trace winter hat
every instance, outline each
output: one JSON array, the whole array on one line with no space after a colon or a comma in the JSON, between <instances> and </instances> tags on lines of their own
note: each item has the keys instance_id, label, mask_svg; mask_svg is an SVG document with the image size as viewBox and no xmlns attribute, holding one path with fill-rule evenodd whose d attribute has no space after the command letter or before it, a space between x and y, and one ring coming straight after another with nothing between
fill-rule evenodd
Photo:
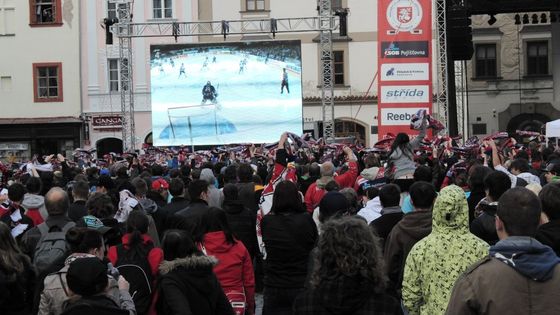
<instances>
[{"instance_id":1,"label":"winter hat","mask_svg":"<svg viewBox=\"0 0 560 315\"><path fill-rule=\"evenodd\" d=\"M324 195L324 196L321 200L319 205L320 217L320 221L322 221L338 214L342 214L348 211L350 206L348 200L344 195L337 191L331 191Z\"/></svg>"},{"instance_id":2,"label":"winter hat","mask_svg":"<svg viewBox=\"0 0 560 315\"><path fill-rule=\"evenodd\" d=\"M81 218L81 219L76 222L76 226L79 227L85 227L90 229L95 230L102 234L104 234L111 230L111 227L108 227L103 224L101 220L96 217L91 215L88 215Z\"/></svg>"},{"instance_id":3,"label":"winter hat","mask_svg":"<svg viewBox=\"0 0 560 315\"><path fill-rule=\"evenodd\" d=\"M91 296L99 293L106 289L108 282L107 271L107 267L98 257L93 257L91 258L84 258L78 259L71 263L66 276L68 287L75 293L82 296Z\"/></svg>"}]
</instances>

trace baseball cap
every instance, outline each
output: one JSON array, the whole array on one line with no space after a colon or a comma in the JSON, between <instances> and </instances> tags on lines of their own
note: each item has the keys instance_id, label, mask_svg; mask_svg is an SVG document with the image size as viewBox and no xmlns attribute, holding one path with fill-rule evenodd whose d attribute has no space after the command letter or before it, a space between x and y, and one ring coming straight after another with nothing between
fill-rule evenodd
<instances>
[{"instance_id":1,"label":"baseball cap","mask_svg":"<svg viewBox=\"0 0 560 315\"><path fill-rule=\"evenodd\" d=\"M103 224L101 220L96 217L91 215L88 215L81 218L81 219L76 222L76 226L79 227L85 227L90 229L95 230L102 234L104 234L111 230L111 227L108 227Z\"/></svg>"},{"instance_id":2,"label":"baseball cap","mask_svg":"<svg viewBox=\"0 0 560 315\"><path fill-rule=\"evenodd\" d=\"M70 264L66 277L68 286L74 293L83 296L91 296L100 293L106 288L108 283L107 267L98 257L90 257L86 258L77 259Z\"/></svg>"},{"instance_id":3,"label":"baseball cap","mask_svg":"<svg viewBox=\"0 0 560 315\"><path fill-rule=\"evenodd\" d=\"M158 178L152 182L151 186L153 190L167 189L169 188L169 184L162 178Z\"/></svg>"}]
</instances>

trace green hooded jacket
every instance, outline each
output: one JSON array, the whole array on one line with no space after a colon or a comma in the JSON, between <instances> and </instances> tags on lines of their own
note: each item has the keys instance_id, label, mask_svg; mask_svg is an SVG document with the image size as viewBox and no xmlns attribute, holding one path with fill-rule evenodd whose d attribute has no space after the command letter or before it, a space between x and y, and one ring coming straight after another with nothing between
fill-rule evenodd
<instances>
[{"instance_id":1,"label":"green hooded jacket","mask_svg":"<svg viewBox=\"0 0 560 315\"><path fill-rule=\"evenodd\" d=\"M434 204L432 223L432 232L425 238L416 243L407 257L405 265L402 293L404 304L408 310L410 315L439 315L445 313L453 286L458 277L471 265L488 254L488 244L469 232L468 219L468 206L464 191L458 186L452 185L442 189Z\"/></svg>"}]
</instances>

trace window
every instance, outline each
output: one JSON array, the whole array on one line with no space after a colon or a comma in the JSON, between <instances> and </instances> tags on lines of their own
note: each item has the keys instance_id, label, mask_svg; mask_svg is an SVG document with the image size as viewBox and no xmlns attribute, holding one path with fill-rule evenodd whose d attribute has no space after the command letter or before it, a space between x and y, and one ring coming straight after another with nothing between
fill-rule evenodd
<instances>
[{"instance_id":1,"label":"window","mask_svg":"<svg viewBox=\"0 0 560 315\"><path fill-rule=\"evenodd\" d=\"M538 41L534 42L527 42L527 75L548 75L549 73L548 41Z\"/></svg>"},{"instance_id":2,"label":"window","mask_svg":"<svg viewBox=\"0 0 560 315\"><path fill-rule=\"evenodd\" d=\"M343 85L345 84L344 75L344 51L333 51L334 59L334 84L337 85Z\"/></svg>"},{"instance_id":3,"label":"window","mask_svg":"<svg viewBox=\"0 0 560 315\"><path fill-rule=\"evenodd\" d=\"M487 133L487 124L485 123L475 123L477 124L472 124L472 126L473 134L478 135L486 135Z\"/></svg>"},{"instance_id":4,"label":"window","mask_svg":"<svg viewBox=\"0 0 560 315\"><path fill-rule=\"evenodd\" d=\"M55 25L57 26L62 25L62 17L61 13L62 9L61 4L61 0L30 0L30 24L33 26L50 26Z\"/></svg>"},{"instance_id":5,"label":"window","mask_svg":"<svg viewBox=\"0 0 560 315\"><path fill-rule=\"evenodd\" d=\"M121 75L121 71L119 61L119 59L115 58L111 58L113 59L108 59L107 64L108 72L108 76L109 92L116 92L120 91L121 88L127 91L127 87L122 84L120 79Z\"/></svg>"},{"instance_id":6,"label":"window","mask_svg":"<svg viewBox=\"0 0 560 315\"><path fill-rule=\"evenodd\" d=\"M12 77L10 76L0 76L0 91L5 92L10 92L12 89Z\"/></svg>"},{"instance_id":7,"label":"window","mask_svg":"<svg viewBox=\"0 0 560 315\"><path fill-rule=\"evenodd\" d=\"M475 50L476 48L475 61L475 74L477 78L493 77L497 77L497 63L496 44L477 44Z\"/></svg>"},{"instance_id":8,"label":"window","mask_svg":"<svg viewBox=\"0 0 560 315\"><path fill-rule=\"evenodd\" d=\"M349 137L353 136L358 140L365 140L365 127L359 124L352 121L340 120L335 120L335 137Z\"/></svg>"},{"instance_id":9,"label":"window","mask_svg":"<svg viewBox=\"0 0 560 315\"><path fill-rule=\"evenodd\" d=\"M153 0L153 18L156 19L168 18L172 18L172 0Z\"/></svg>"},{"instance_id":10,"label":"window","mask_svg":"<svg viewBox=\"0 0 560 315\"><path fill-rule=\"evenodd\" d=\"M63 102L62 76L62 63L33 63L34 89L34 102Z\"/></svg>"},{"instance_id":11,"label":"window","mask_svg":"<svg viewBox=\"0 0 560 315\"><path fill-rule=\"evenodd\" d=\"M15 18L15 0L0 0L0 36L5 35L11 35L15 34L14 25L16 25Z\"/></svg>"},{"instance_id":12,"label":"window","mask_svg":"<svg viewBox=\"0 0 560 315\"><path fill-rule=\"evenodd\" d=\"M118 15L118 9L124 9L126 8L126 4L122 3L117 4L113 2L108 1L107 6L107 17L110 19L116 18L120 18L122 17Z\"/></svg>"},{"instance_id":13,"label":"window","mask_svg":"<svg viewBox=\"0 0 560 315\"><path fill-rule=\"evenodd\" d=\"M261 11L265 10L265 0L246 0L246 10L249 11Z\"/></svg>"}]
</instances>

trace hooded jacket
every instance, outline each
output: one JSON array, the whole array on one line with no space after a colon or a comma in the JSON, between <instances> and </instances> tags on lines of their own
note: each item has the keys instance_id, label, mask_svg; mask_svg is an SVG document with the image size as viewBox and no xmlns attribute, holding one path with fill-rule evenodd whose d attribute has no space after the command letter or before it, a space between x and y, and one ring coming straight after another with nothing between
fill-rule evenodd
<instances>
[{"instance_id":1,"label":"hooded jacket","mask_svg":"<svg viewBox=\"0 0 560 315\"><path fill-rule=\"evenodd\" d=\"M357 178L354 185L354 189L357 193L361 187L362 190L365 190L370 187L378 187L383 185L386 181L384 175L384 169L379 167L372 167L363 170Z\"/></svg>"},{"instance_id":2,"label":"hooded jacket","mask_svg":"<svg viewBox=\"0 0 560 315\"><path fill-rule=\"evenodd\" d=\"M323 280L318 287L305 291L295 299L293 310L293 314L316 314L351 315L379 314L380 315L396 315L401 314L401 310L400 303L394 298L385 294L375 292L375 285L367 280L360 277L339 276L333 279Z\"/></svg>"},{"instance_id":3,"label":"hooded jacket","mask_svg":"<svg viewBox=\"0 0 560 315\"><path fill-rule=\"evenodd\" d=\"M391 153L389 157L390 164L394 167L394 173L393 178L396 179L406 175L412 175L416 168L416 164L414 160L414 155L413 151L420 146L421 141L423 140L426 134L426 124L422 124L422 126L418 135L406 145L405 150L409 152L406 153L398 147L393 151Z\"/></svg>"},{"instance_id":4,"label":"hooded jacket","mask_svg":"<svg viewBox=\"0 0 560 315\"><path fill-rule=\"evenodd\" d=\"M560 314L560 305L557 301L560 297L560 260L550 248L529 237L508 237L490 248L490 255L474 265L457 280L450 299L446 314L452 315L475 314L530 314L534 315L547 314Z\"/></svg>"},{"instance_id":5,"label":"hooded jacket","mask_svg":"<svg viewBox=\"0 0 560 315\"><path fill-rule=\"evenodd\" d=\"M404 215L402 219L393 228L386 241L384 253L385 266L385 270L390 280L389 285L390 289L395 291L397 296L400 297L401 293L404 268L406 259L413 246L419 241L431 233L432 227L432 211L416 211Z\"/></svg>"},{"instance_id":6,"label":"hooded jacket","mask_svg":"<svg viewBox=\"0 0 560 315\"><path fill-rule=\"evenodd\" d=\"M560 220L553 220L538 227L537 233L535 237L538 241L545 245L549 246L555 251L557 256L560 256Z\"/></svg>"},{"instance_id":7,"label":"hooded jacket","mask_svg":"<svg viewBox=\"0 0 560 315\"><path fill-rule=\"evenodd\" d=\"M26 193L23 200L21 205L27 210L25 214L30 217L31 217L34 222L34 225L38 225L46 220L48 216L48 213L45 206L44 197L40 195ZM39 214L40 216L36 215Z\"/></svg>"},{"instance_id":8,"label":"hooded jacket","mask_svg":"<svg viewBox=\"0 0 560 315\"><path fill-rule=\"evenodd\" d=\"M74 253L67 257L64 263L64 267L60 270L47 276L44 281L44 288L41 294L40 298L38 315L62 314L63 305L66 300L69 299L68 287L66 277L70 263L71 263L80 258L95 257L94 255L79 253ZM120 294L117 283L114 278L109 278L109 289L106 294L110 298L118 305L120 305Z\"/></svg>"},{"instance_id":9,"label":"hooded jacket","mask_svg":"<svg viewBox=\"0 0 560 315\"><path fill-rule=\"evenodd\" d=\"M366 219L367 223L368 224L380 217L381 217L381 211L383 207L381 205L380 198L378 197L373 198L375 199L369 200L364 207L356 214Z\"/></svg>"},{"instance_id":10,"label":"hooded jacket","mask_svg":"<svg viewBox=\"0 0 560 315\"><path fill-rule=\"evenodd\" d=\"M348 161L348 171L343 174L334 177L330 176L324 176L320 178L314 183L311 184L307 190L304 200L309 213L313 213L314 209L318 206L322 198L326 193L325 187L328 182L334 179L338 184L342 188L353 187L357 177L358 173L358 167L356 161Z\"/></svg>"},{"instance_id":11,"label":"hooded jacket","mask_svg":"<svg viewBox=\"0 0 560 315\"><path fill-rule=\"evenodd\" d=\"M497 202L487 203L484 198L479 204L479 208L483 211L481 215L475 218L470 225L470 231L476 236L480 238L486 242L490 245L494 245L499 241L495 225L495 220L498 204Z\"/></svg>"},{"instance_id":12,"label":"hooded jacket","mask_svg":"<svg viewBox=\"0 0 560 315\"><path fill-rule=\"evenodd\" d=\"M158 271L158 267L163 259L163 251L159 248L155 247L150 250L147 257L154 279L156 276ZM107 257L115 267L118 259L117 252L117 246L111 246L107 253ZM131 234L125 234L122 238L122 244L125 250L129 250L129 242ZM142 245L147 246L151 243L153 246L153 240L146 234L142 234Z\"/></svg>"},{"instance_id":13,"label":"hooded jacket","mask_svg":"<svg viewBox=\"0 0 560 315\"><path fill-rule=\"evenodd\" d=\"M464 191L455 184L442 189L434 204L432 222L432 232L413 246L406 260L404 272L402 293L404 304L410 315L420 314L425 315L439 315L444 313L448 303L451 290L456 279L472 264L488 254L488 245L483 241L470 233L468 225L468 207Z\"/></svg>"},{"instance_id":14,"label":"hooded jacket","mask_svg":"<svg viewBox=\"0 0 560 315\"><path fill-rule=\"evenodd\" d=\"M200 179L206 181L208 184L208 205L211 207L216 207L221 208L223 200L223 196L221 191L215 187L216 180L214 175L211 169L206 168L201 171Z\"/></svg>"},{"instance_id":15,"label":"hooded jacket","mask_svg":"<svg viewBox=\"0 0 560 315\"><path fill-rule=\"evenodd\" d=\"M180 314L199 315L218 315L233 314L233 310L212 270L217 261L214 257L192 255L184 258L180 258L170 261L163 261L159 269L160 270L159 297L157 304L158 313L172 315Z\"/></svg>"},{"instance_id":16,"label":"hooded jacket","mask_svg":"<svg viewBox=\"0 0 560 315\"><path fill-rule=\"evenodd\" d=\"M253 267L251 257L242 242L237 241L233 244L227 242L226 237L223 231L218 231L205 234L204 239L201 245L204 249L207 255L214 256L218 261L213 269L226 295L231 292L240 292L245 294L245 300L250 314L254 314L255 306L255 283Z\"/></svg>"}]
</instances>

